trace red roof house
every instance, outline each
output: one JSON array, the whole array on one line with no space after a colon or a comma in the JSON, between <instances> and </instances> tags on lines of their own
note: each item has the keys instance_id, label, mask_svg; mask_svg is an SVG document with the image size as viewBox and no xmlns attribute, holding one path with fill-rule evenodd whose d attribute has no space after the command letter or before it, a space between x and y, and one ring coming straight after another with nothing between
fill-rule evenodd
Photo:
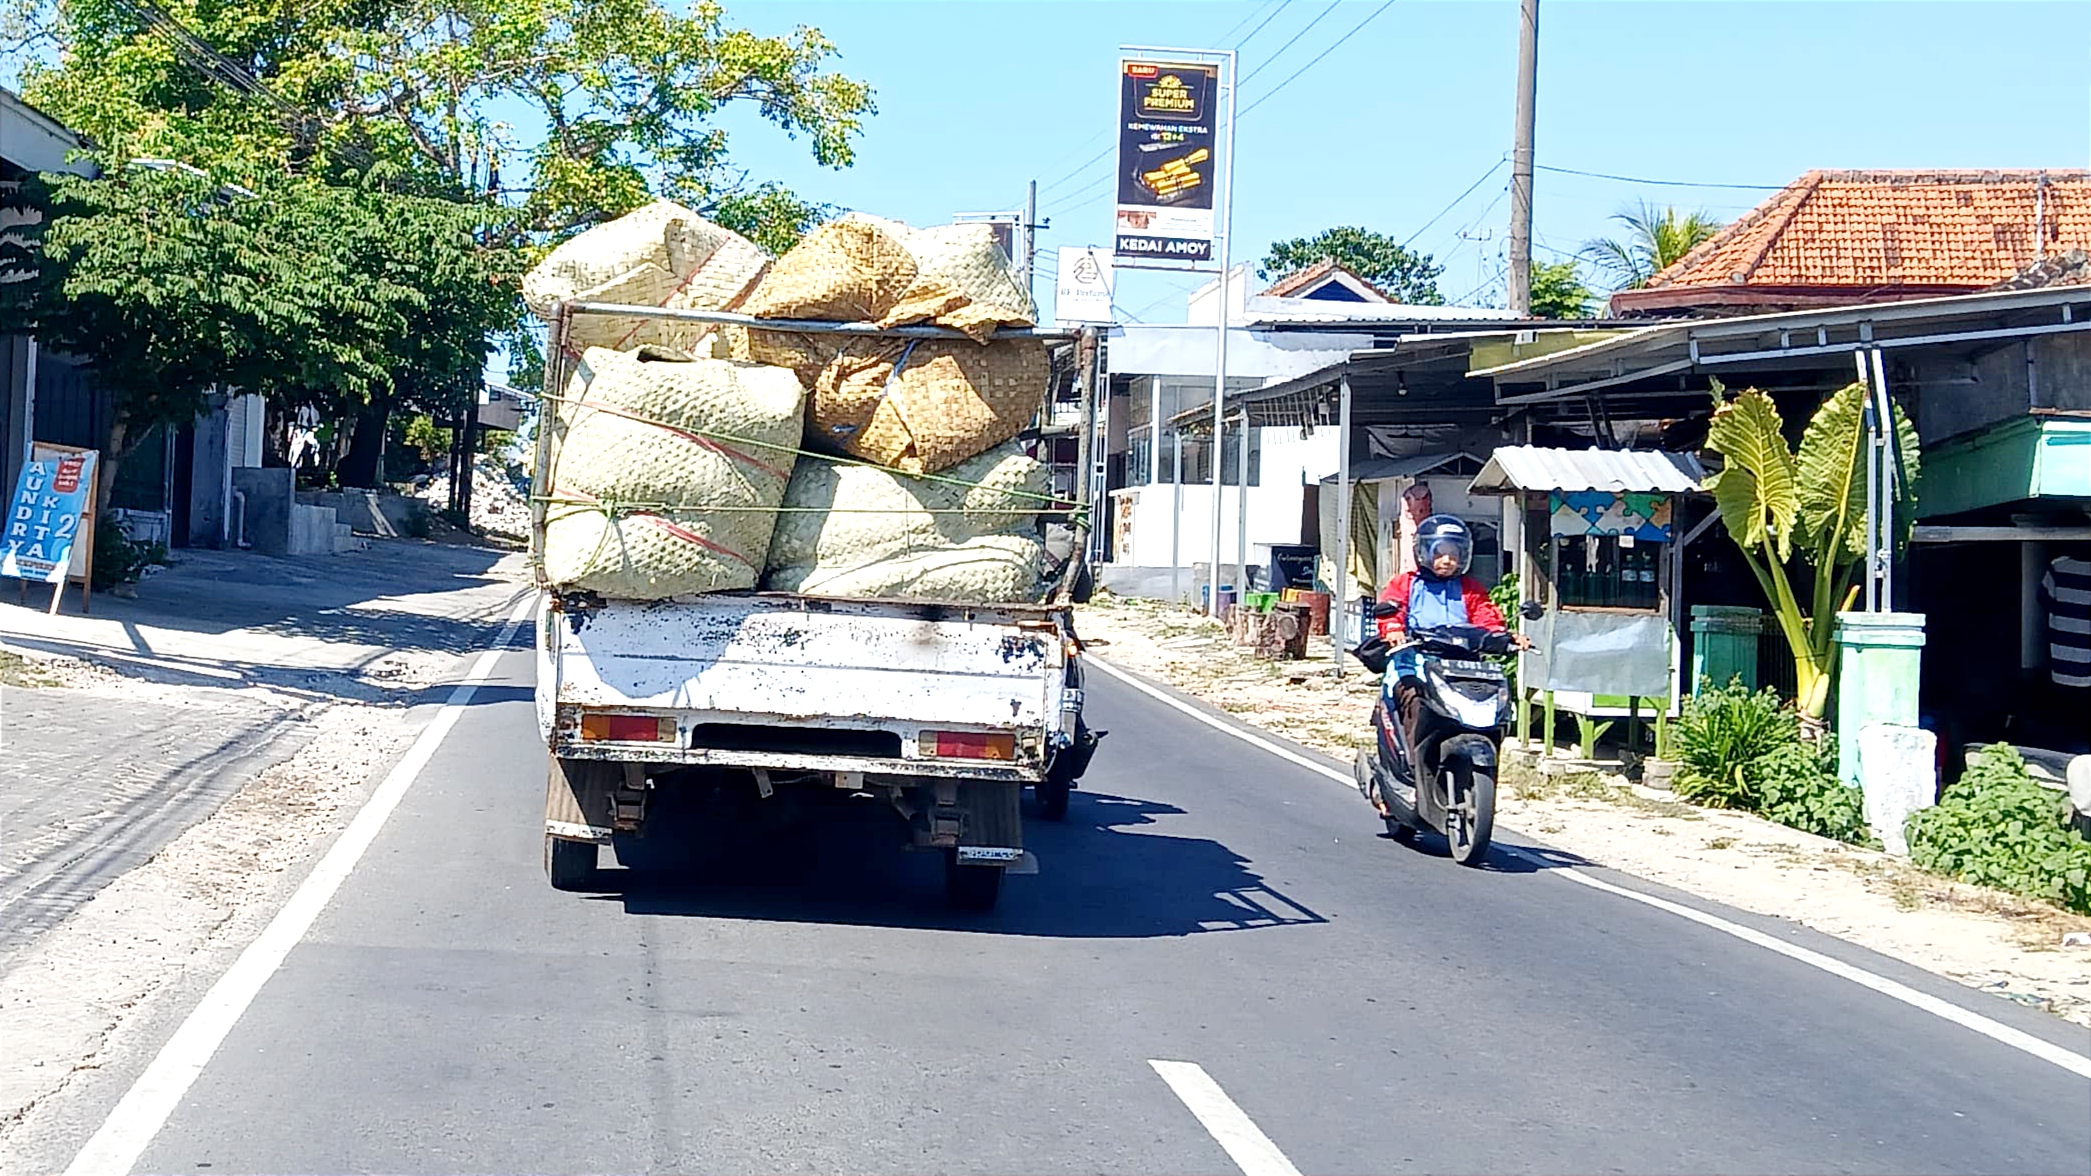
<instances>
[{"instance_id":1,"label":"red roof house","mask_svg":"<svg viewBox=\"0 0 2091 1176\"><path fill-rule=\"evenodd\" d=\"M1819 171L1810 172L1655 276L1642 288L1616 292L1611 298L1613 313L1623 316L1748 313L1969 293L1991 288L2050 258L2091 245L2091 172L2079 170L1955 170Z\"/></svg>"}]
</instances>

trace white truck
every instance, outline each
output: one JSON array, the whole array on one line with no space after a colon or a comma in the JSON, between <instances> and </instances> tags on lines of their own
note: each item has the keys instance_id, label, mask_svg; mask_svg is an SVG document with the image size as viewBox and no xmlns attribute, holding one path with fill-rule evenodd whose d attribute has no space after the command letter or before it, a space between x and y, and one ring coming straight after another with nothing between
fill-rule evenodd
<instances>
[{"instance_id":1,"label":"white truck","mask_svg":"<svg viewBox=\"0 0 2091 1176\"><path fill-rule=\"evenodd\" d=\"M1082 720L1083 689L1070 605L1084 576L1086 478L1071 515L1070 553L1044 602L970 604L831 598L768 592L717 593L644 603L557 592L543 581L542 558L550 428L539 427L532 560L545 596L537 627L537 713L549 756L544 865L554 888L574 891L594 886L600 846L622 846L646 831L650 806L676 788L733 793L735 804L706 808L742 821L878 802L907 847L943 852L948 901L965 910L993 908L1006 870L1029 864L1022 837L1021 792L1030 786L1042 817L1060 819L1098 740ZM553 320L547 388L562 388L571 364L564 342L574 315L609 314L753 324L739 315L568 302ZM1085 420L1094 392L1096 337L1028 330L1052 341L1079 381ZM865 325L764 321L765 328L956 338L936 327L876 330ZM1079 469L1087 470L1087 430L1083 430Z\"/></svg>"}]
</instances>

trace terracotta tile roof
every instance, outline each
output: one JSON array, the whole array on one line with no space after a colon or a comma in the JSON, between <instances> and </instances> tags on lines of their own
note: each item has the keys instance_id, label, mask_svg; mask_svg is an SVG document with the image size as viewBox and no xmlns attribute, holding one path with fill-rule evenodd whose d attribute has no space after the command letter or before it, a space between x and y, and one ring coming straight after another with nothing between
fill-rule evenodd
<instances>
[{"instance_id":1,"label":"terracotta tile roof","mask_svg":"<svg viewBox=\"0 0 2091 1176\"><path fill-rule=\"evenodd\" d=\"M2091 285L2091 252L2078 248L2059 254L2053 254L2016 275L1991 287L1996 290L2020 290L2064 286Z\"/></svg>"},{"instance_id":2,"label":"terracotta tile roof","mask_svg":"<svg viewBox=\"0 0 2091 1176\"><path fill-rule=\"evenodd\" d=\"M1340 273L1359 289L1378 295L1381 301L1391 301L1377 287L1338 265L1333 259L1325 258L1310 266L1281 277L1258 296L1265 297L1292 297L1314 288L1332 276Z\"/></svg>"},{"instance_id":3,"label":"terracotta tile roof","mask_svg":"<svg viewBox=\"0 0 2091 1176\"><path fill-rule=\"evenodd\" d=\"M1644 288L1613 295L1612 308L1620 313L1717 305L1817 304L1977 291L2012 278L2048 255L2091 244L2091 172L2072 170L1817 171L1810 172L1655 276ZM2046 248L2036 241L2036 224Z\"/></svg>"}]
</instances>

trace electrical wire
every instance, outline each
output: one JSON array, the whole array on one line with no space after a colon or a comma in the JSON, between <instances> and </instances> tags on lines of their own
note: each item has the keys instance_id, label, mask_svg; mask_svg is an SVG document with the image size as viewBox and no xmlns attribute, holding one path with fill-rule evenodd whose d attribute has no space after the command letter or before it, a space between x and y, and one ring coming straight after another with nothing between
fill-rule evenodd
<instances>
[{"instance_id":1,"label":"electrical wire","mask_svg":"<svg viewBox=\"0 0 2091 1176\"><path fill-rule=\"evenodd\" d=\"M1499 158L1495 163L1458 196L1402 243L1402 247L1406 248L1430 228L1461 203L1507 163L1507 158Z\"/></svg>"},{"instance_id":2,"label":"electrical wire","mask_svg":"<svg viewBox=\"0 0 2091 1176\"><path fill-rule=\"evenodd\" d=\"M1331 0L1330 5L1300 30L1247 76L1237 83L1237 89L1251 81L1264 69L1274 62L1324 19L1335 11L1342 0Z\"/></svg>"},{"instance_id":3,"label":"electrical wire","mask_svg":"<svg viewBox=\"0 0 2091 1176\"><path fill-rule=\"evenodd\" d=\"M1788 185L1732 184L1644 178L1592 172L1535 163L1535 170L1642 185L1695 188L1773 191L1783 191Z\"/></svg>"},{"instance_id":4,"label":"electrical wire","mask_svg":"<svg viewBox=\"0 0 2091 1176\"><path fill-rule=\"evenodd\" d=\"M1041 195L1047 194L1081 175L1116 150L1117 144L1111 144L1102 151L1074 169L1041 188Z\"/></svg>"},{"instance_id":5,"label":"electrical wire","mask_svg":"<svg viewBox=\"0 0 2091 1176\"><path fill-rule=\"evenodd\" d=\"M1238 51L1249 41L1255 37L1291 4L1294 0L1281 0L1277 8L1250 32L1232 46ZM1235 30L1230 30L1229 35ZM1239 23L1236 28L1240 27ZM1221 40L1225 39L1224 35Z\"/></svg>"},{"instance_id":6,"label":"electrical wire","mask_svg":"<svg viewBox=\"0 0 2091 1176\"><path fill-rule=\"evenodd\" d=\"M1245 116L1318 64L1336 49L1344 44L1387 10L1392 7L1396 0L1384 0L1380 7L1336 41L1308 62L1297 71L1241 111L1237 118ZM1334 4L1328 11L1333 11ZM1252 71L1251 78L1255 76Z\"/></svg>"}]
</instances>

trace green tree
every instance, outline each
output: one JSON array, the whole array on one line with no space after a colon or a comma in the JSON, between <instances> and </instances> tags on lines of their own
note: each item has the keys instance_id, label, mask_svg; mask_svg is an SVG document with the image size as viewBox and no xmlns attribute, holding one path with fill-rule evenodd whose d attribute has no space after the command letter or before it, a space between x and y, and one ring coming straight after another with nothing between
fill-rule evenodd
<instances>
[{"instance_id":1,"label":"green tree","mask_svg":"<svg viewBox=\"0 0 2091 1176\"><path fill-rule=\"evenodd\" d=\"M173 157L251 187L287 169L332 180L377 171L389 185L426 194L504 198L520 207L519 229L558 236L621 214L655 197L677 198L771 246L787 244L823 215L823 208L734 166L721 116L741 106L793 138L803 137L824 166L847 167L873 102L870 87L825 68L836 49L817 29L802 27L785 37L762 37L728 24L720 4L701 0L680 16L655 0L200 0L168 0L160 7L177 28L148 23L128 0L55 0L59 64L24 71L28 99L107 147L114 158Z\"/></svg>"},{"instance_id":2,"label":"green tree","mask_svg":"<svg viewBox=\"0 0 2091 1176\"><path fill-rule=\"evenodd\" d=\"M1596 296L1580 279L1576 263L1571 260L1554 263L1536 263L1531 267L1530 290L1530 311L1534 317L1550 319L1578 319L1590 317Z\"/></svg>"},{"instance_id":3,"label":"green tree","mask_svg":"<svg viewBox=\"0 0 2091 1176\"><path fill-rule=\"evenodd\" d=\"M1345 226L1329 229L1315 236L1274 243L1258 267L1258 277L1268 280L1302 270L1328 259L1371 284L1397 302L1420 305L1441 305L1444 301L1435 281L1444 271L1429 255L1412 252L1391 237L1362 228Z\"/></svg>"},{"instance_id":4,"label":"green tree","mask_svg":"<svg viewBox=\"0 0 2091 1176\"><path fill-rule=\"evenodd\" d=\"M314 404L340 417L408 391L449 391L476 381L487 333L512 327L518 316L515 253L482 245L474 236L492 214L448 201L287 178L250 194L238 194L187 170L124 168L98 180L67 176L31 181L32 200L45 217L33 279L7 286L8 315L26 322L48 346L88 358L99 383L116 395L117 411L105 444L102 493L105 498L121 463L153 426L185 424L201 411L211 389L236 387L285 404Z\"/></svg>"},{"instance_id":5,"label":"green tree","mask_svg":"<svg viewBox=\"0 0 2091 1176\"><path fill-rule=\"evenodd\" d=\"M1722 456L1725 466L1707 481L1727 531L1764 591L1796 663L1798 708L1806 718L1819 719L1826 709L1831 673L1835 612L1850 605L1865 553L1867 440L1863 415L1866 390L1856 382L1835 393L1817 409L1803 433L1797 453L1788 447L1781 418L1770 396L1752 387L1729 399L1717 385L1706 447ZM1896 405L1893 426L1901 465L1892 505L1896 549L1907 543L1913 523L1920 458L1915 427ZM1797 554L1813 575L1811 589L1804 601L1789 575L1788 564Z\"/></svg>"},{"instance_id":6,"label":"green tree","mask_svg":"<svg viewBox=\"0 0 2091 1176\"><path fill-rule=\"evenodd\" d=\"M1725 225L1699 211L1684 213L1672 206L1659 209L1645 202L1610 218L1628 229L1624 238L1600 238L1587 243L1584 251L1612 282L1614 289L1637 289L1646 285L1653 277L1720 232Z\"/></svg>"}]
</instances>

